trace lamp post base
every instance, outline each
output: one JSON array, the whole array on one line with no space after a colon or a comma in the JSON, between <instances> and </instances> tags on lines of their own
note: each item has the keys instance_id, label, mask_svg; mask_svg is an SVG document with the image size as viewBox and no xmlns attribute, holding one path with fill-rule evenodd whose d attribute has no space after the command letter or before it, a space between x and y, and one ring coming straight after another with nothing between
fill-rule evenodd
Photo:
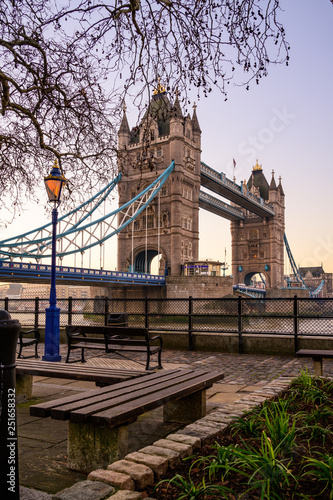
<instances>
[{"instance_id":1,"label":"lamp post base","mask_svg":"<svg viewBox=\"0 0 333 500\"><path fill-rule=\"evenodd\" d=\"M45 310L46 314L45 331L45 344L44 355L41 360L48 361L55 361L53 362L61 361L61 357L59 353L60 339L60 309L54 306L51 306Z\"/></svg>"}]
</instances>

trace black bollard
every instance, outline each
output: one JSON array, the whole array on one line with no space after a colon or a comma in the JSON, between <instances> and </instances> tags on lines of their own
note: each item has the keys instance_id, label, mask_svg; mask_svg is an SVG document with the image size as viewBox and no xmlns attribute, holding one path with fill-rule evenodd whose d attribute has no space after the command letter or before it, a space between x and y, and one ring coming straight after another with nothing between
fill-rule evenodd
<instances>
[{"instance_id":1,"label":"black bollard","mask_svg":"<svg viewBox=\"0 0 333 500\"><path fill-rule=\"evenodd\" d=\"M18 320L12 320L10 314L4 310L0 310L0 499L15 500L20 498L19 487L19 479L18 456L16 405L16 350L17 342L21 326Z\"/></svg>"}]
</instances>

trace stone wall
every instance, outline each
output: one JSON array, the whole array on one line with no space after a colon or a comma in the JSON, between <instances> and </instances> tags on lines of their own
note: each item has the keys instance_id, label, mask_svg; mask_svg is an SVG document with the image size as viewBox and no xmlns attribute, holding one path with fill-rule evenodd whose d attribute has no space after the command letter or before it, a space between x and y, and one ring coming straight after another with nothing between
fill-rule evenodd
<instances>
[{"instance_id":1,"label":"stone wall","mask_svg":"<svg viewBox=\"0 0 333 500\"><path fill-rule=\"evenodd\" d=\"M221 298L226 295L233 293L233 279L229 277L199 276L173 276L167 277L166 294L166 298L187 298L191 296L194 298Z\"/></svg>"}]
</instances>

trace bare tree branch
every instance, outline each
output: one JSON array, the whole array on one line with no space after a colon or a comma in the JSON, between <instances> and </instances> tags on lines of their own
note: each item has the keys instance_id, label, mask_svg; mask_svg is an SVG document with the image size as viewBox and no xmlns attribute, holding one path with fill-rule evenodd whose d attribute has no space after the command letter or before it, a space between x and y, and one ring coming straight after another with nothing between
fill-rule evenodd
<instances>
[{"instance_id":1,"label":"bare tree branch","mask_svg":"<svg viewBox=\"0 0 333 500\"><path fill-rule=\"evenodd\" d=\"M72 0L60 8L57 0L4 0L0 5L0 87L2 120L0 126L0 190L13 199L18 210L23 196L34 195L34 187L49 170L55 155L71 184L71 190L85 194L114 175L117 157L117 131L126 97L134 102L143 116L145 105L160 76L171 94L178 90L184 105L189 102L188 93L196 89L196 94L206 96L215 86L227 97L227 87L230 82L247 85L267 75L270 63L288 63L288 48L283 27L279 21L279 0L132 0L124 1ZM0 209L6 201L1 198Z\"/></svg>"}]
</instances>

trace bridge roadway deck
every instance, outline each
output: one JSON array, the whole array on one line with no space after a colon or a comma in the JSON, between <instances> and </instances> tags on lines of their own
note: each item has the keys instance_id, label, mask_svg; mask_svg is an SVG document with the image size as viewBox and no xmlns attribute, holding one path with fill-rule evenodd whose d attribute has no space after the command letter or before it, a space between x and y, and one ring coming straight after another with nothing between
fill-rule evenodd
<instances>
[{"instance_id":1,"label":"bridge roadway deck","mask_svg":"<svg viewBox=\"0 0 333 500\"><path fill-rule=\"evenodd\" d=\"M165 276L147 274L145 273L132 273L116 271L101 270L82 268L77 268L69 266L56 266L57 279L65 280L65 284L104 286L109 283L122 284L126 283L128 284L162 286L166 284ZM0 261L0 281L9 282L20 282L25 281L43 283L50 283L51 269L51 265L41 264L34 264L22 262Z\"/></svg>"},{"instance_id":2,"label":"bridge roadway deck","mask_svg":"<svg viewBox=\"0 0 333 500\"><path fill-rule=\"evenodd\" d=\"M246 193L242 193L242 187L233 182L226 177L224 173L219 173L204 163L202 161L201 166L201 185L235 203L261 217L273 217L275 213L272 206L265 202L262 198L258 198L247 191Z\"/></svg>"},{"instance_id":3,"label":"bridge roadway deck","mask_svg":"<svg viewBox=\"0 0 333 500\"><path fill-rule=\"evenodd\" d=\"M200 190L199 197L199 207L217 215L227 219L231 221L235 221L244 220L244 215L242 211L225 203L218 199Z\"/></svg>"}]
</instances>

